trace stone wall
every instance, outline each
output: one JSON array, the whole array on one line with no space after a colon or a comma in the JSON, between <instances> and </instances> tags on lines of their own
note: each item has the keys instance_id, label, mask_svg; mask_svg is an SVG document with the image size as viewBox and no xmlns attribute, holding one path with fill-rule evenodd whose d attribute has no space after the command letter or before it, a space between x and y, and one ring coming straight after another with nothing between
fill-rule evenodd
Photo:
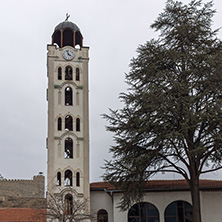
<instances>
[{"instance_id":1,"label":"stone wall","mask_svg":"<svg viewBox=\"0 0 222 222\"><path fill-rule=\"evenodd\" d=\"M0 179L0 198L5 196L18 197L25 197L40 198L44 197L44 181L45 179L43 175L33 176L33 180L16 180Z\"/></svg>"},{"instance_id":2,"label":"stone wall","mask_svg":"<svg viewBox=\"0 0 222 222\"><path fill-rule=\"evenodd\" d=\"M43 175L33 176L33 180L14 180L0 179L0 207L7 208L7 207L12 208L44 208L46 205L46 200L44 196L45 191L44 189L45 183L44 181L45 179Z\"/></svg>"}]
</instances>

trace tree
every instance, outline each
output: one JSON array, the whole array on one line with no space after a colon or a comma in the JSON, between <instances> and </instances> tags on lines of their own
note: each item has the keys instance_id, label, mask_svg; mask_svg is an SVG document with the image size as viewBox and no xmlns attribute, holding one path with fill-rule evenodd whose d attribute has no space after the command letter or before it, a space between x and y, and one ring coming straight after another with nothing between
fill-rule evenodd
<instances>
[{"instance_id":1,"label":"tree","mask_svg":"<svg viewBox=\"0 0 222 222\"><path fill-rule=\"evenodd\" d=\"M113 154L113 159L105 163L105 169L104 180L111 182L115 182L118 187L125 191L121 200L120 207L124 210L130 207L132 203L141 199L143 195L142 191L147 180L156 173L163 172L171 172L180 174L185 178L190 187L193 207L193 221L201 222L199 187L199 181L200 175L217 170L222 168L222 71L222 43L216 36L218 30L211 30L212 17L215 13L212 2L204 4L200 1L195 0L186 5L174 0L168 0L164 10L150 27L159 32L158 40L153 39L138 47L137 57L132 59L129 72L126 76L126 81L129 86L128 92L120 94L120 99L124 103L124 107L118 110L110 110L110 114L103 115L109 123L107 130L113 132L115 144L109 149Z\"/></svg>"},{"instance_id":2,"label":"tree","mask_svg":"<svg viewBox=\"0 0 222 222\"><path fill-rule=\"evenodd\" d=\"M86 222L93 221L93 217L89 212L88 207L89 203L87 199L82 198L82 200L78 199L75 198L75 194L73 193L72 195L69 191L69 194L64 195L61 193L56 194L52 194L49 192L47 192L47 201L46 210L40 215L41 214L37 215L41 218L45 217L50 222L58 221L59 222Z\"/></svg>"}]
</instances>

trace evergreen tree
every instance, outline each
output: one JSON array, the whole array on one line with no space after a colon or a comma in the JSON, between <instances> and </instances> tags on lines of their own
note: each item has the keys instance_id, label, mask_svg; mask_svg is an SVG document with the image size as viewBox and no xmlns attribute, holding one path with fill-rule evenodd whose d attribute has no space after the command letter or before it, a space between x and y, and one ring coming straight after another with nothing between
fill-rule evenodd
<instances>
[{"instance_id":1,"label":"evergreen tree","mask_svg":"<svg viewBox=\"0 0 222 222\"><path fill-rule=\"evenodd\" d=\"M110 148L114 158L110 161L106 161L104 179L110 182L117 182L117 186L125 191L120 206L124 210L130 207L132 203L141 199L143 195L142 191L147 180L156 173L163 172L171 172L180 174L185 178L189 185L191 192L193 208L193 222L201 222L199 187L199 181L200 175L222 168L222 43L216 36L218 30L211 30L212 18L215 13L212 2L204 4L200 1L194 0L186 5L174 0L168 0L164 10L150 27L160 33L157 40L152 39L138 48L136 58L132 59L130 66L131 70L126 76L126 81L129 86L128 92L120 94L120 98L124 104L124 108L117 110L110 110L111 114L103 116L110 122L106 129L114 133L115 145Z\"/></svg>"}]
</instances>

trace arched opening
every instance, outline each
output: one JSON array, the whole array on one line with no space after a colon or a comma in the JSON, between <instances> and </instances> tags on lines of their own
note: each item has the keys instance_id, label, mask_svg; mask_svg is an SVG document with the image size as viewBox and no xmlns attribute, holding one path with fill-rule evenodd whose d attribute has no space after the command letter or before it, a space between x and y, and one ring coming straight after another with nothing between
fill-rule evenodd
<instances>
[{"instance_id":1,"label":"arched opening","mask_svg":"<svg viewBox=\"0 0 222 222\"><path fill-rule=\"evenodd\" d=\"M73 71L71 66L67 66L65 69L65 80L72 80L73 79L72 75L73 77Z\"/></svg>"},{"instance_id":2,"label":"arched opening","mask_svg":"<svg viewBox=\"0 0 222 222\"><path fill-rule=\"evenodd\" d=\"M60 66L58 69L58 80L62 80L62 68Z\"/></svg>"},{"instance_id":3,"label":"arched opening","mask_svg":"<svg viewBox=\"0 0 222 222\"><path fill-rule=\"evenodd\" d=\"M63 118L59 117L57 123L57 130L60 131L62 130L62 119Z\"/></svg>"},{"instance_id":4,"label":"arched opening","mask_svg":"<svg viewBox=\"0 0 222 222\"><path fill-rule=\"evenodd\" d=\"M192 206L188 202L182 201L174 201L166 207L164 215L165 219L165 222L172 222L170 221L177 222L192 222Z\"/></svg>"},{"instance_id":5,"label":"arched opening","mask_svg":"<svg viewBox=\"0 0 222 222\"><path fill-rule=\"evenodd\" d=\"M78 30L75 34L75 45L80 45L81 48L82 46L82 39L83 39L81 34Z\"/></svg>"},{"instance_id":6,"label":"arched opening","mask_svg":"<svg viewBox=\"0 0 222 222\"><path fill-rule=\"evenodd\" d=\"M102 209L98 211L97 214L97 222L108 222L108 214L106 210Z\"/></svg>"},{"instance_id":7,"label":"arched opening","mask_svg":"<svg viewBox=\"0 0 222 222\"><path fill-rule=\"evenodd\" d=\"M73 196L71 194L67 194L65 197L65 214L67 215L71 215L73 212Z\"/></svg>"},{"instance_id":8,"label":"arched opening","mask_svg":"<svg viewBox=\"0 0 222 222\"><path fill-rule=\"evenodd\" d=\"M79 70L80 72L79 68L76 68L76 81L80 81L80 73Z\"/></svg>"},{"instance_id":9,"label":"arched opening","mask_svg":"<svg viewBox=\"0 0 222 222\"><path fill-rule=\"evenodd\" d=\"M140 202L142 203L138 203L132 206L128 212L128 222L146 222L148 221L159 222L159 214L158 210L153 204L145 202Z\"/></svg>"},{"instance_id":10,"label":"arched opening","mask_svg":"<svg viewBox=\"0 0 222 222\"><path fill-rule=\"evenodd\" d=\"M73 42L73 31L71 30L64 30L63 33L63 47L68 46L70 46L74 47Z\"/></svg>"},{"instance_id":11,"label":"arched opening","mask_svg":"<svg viewBox=\"0 0 222 222\"><path fill-rule=\"evenodd\" d=\"M73 131L73 118L69 115L68 114L65 118L65 129L71 131Z\"/></svg>"},{"instance_id":12,"label":"arched opening","mask_svg":"<svg viewBox=\"0 0 222 222\"><path fill-rule=\"evenodd\" d=\"M68 106L72 106L73 104L72 92L72 88L70 87L66 87L65 92L65 105Z\"/></svg>"},{"instance_id":13,"label":"arched opening","mask_svg":"<svg viewBox=\"0 0 222 222\"><path fill-rule=\"evenodd\" d=\"M61 186L61 172L57 172L57 186Z\"/></svg>"},{"instance_id":14,"label":"arched opening","mask_svg":"<svg viewBox=\"0 0 222 222\"><path fill-rule=\"evenodd\" d=\"M76 186L79 187L80 185L80 173L78 171L76 174Z\"/></svg>"},{"instance_id":15,"label":"arched opening","mask_svg":"<svg viewBox=\"0 0 222 222\"><path fill-rule=\"evenodd\" d=\"M69 159L73 158L73 140L70 138L66 138L65 141L64 157L64 158Z\"/></svg>"},{"instance_id":16,"label":"arched opening","mask_svg":"<svg viewBox=\"0 0 222 222\"><path fill-rule=\"evenodd\" d=\"M66 186L72 186L72 179L73 175L72 177L72 171L71 170L67 170L65 171L64 184Z\"/></svg>"},{"instance_id":17,"label":"arched opening","mask_svg":"<svg viewBox=\"0 0 222 222\"><path fill-rule=\"evenodd\" d=\"M61 46L61 32L60 31L56 31L53 36L53 43L56 43L60 48Z\"/></svg>"},{"instance_id":18,"label":"arched opening","mask_svg":"<svg viewBox=\"0 0 222 222\"><path fill-rule=\"evenodd\" d=\"M80 131L80 119L78 117L76 120L76 131Z\"/></svg>"}]
</instances>

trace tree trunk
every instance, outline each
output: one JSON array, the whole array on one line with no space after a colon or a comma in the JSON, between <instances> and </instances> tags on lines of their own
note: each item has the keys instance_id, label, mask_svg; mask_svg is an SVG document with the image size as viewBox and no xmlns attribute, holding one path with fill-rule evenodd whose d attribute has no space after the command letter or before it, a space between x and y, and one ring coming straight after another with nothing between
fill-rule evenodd
<instances>
[{"instance_id":1,"label":"tree trunk","mask_svg":"<svg viewBox=\"0 0 222 222\"><path fill-rule=\"evenodd\" d=\"M199 179L196 175L192 177L190 183L191 195L192 199L193 211L193 222L201 222L201 215L200 198L199 183Z\"/></svg>"}]
</instances>

